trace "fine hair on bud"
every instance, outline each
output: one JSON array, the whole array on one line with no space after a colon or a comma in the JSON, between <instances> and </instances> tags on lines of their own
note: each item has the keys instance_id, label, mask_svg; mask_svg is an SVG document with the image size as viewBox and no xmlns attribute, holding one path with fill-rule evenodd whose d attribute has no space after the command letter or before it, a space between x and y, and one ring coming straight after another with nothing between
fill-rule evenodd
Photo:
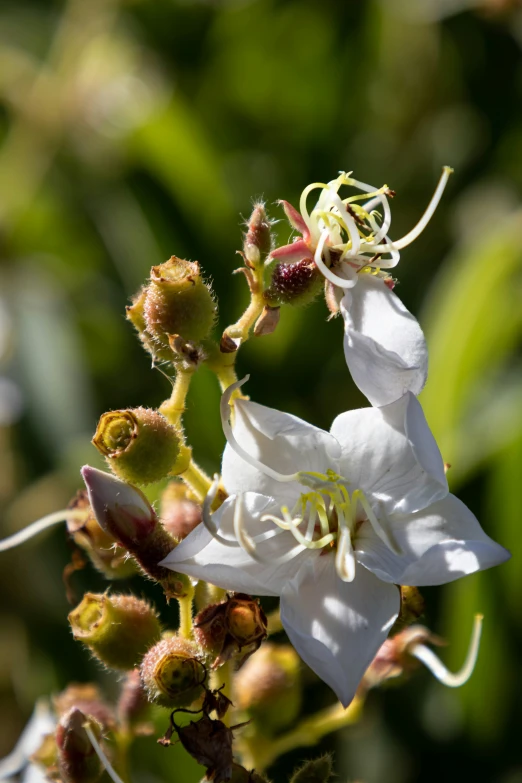
<instances>
[{"instance_id":1,"label":"fine hair on bud","mask_svg":"<svg viewBox=\"0 0 522 783\"><path fill-rule=\"evenodd\" d=\"M58 763L58 772L63 783L95 783L101 778L104 768L83 726L88 722L97 740L101 742L102 734L102 726L90 716L85 715L78 707L71 707L71 709L61 717L56 730L56 739Z\"/></svg>"},{"instance_id":2,"label":"fine hair on bud","mask_svg":"<svg viewBox=\"0 0 522 783\"><path fill-rule=\"evenodd\" d=\"M153 409L141 408L111 411L101 416L92 442L105 458L110 468L119 478L130 483L144 485L162 480L172 471L178 457L180 448L180 439L177 431L162 414Z\"/></svg>"},{"instance_id":3,"label":"fine hair on bud","mask_svg":"<svg viewBox=\"0 0 522 783\"><path fill-rule=\"evenodd\" d=\"M269 285L264 294L265 301L271 308L286 304L301 306L311 303L324 287L324 279L312 258L305 258L292 262L278 262L273 268Z\"/></svg>"},{"instance_id":4,"label":"fine hair on bud","mask_svg":"<svg viewBox=\"0 0 522 783\"><path fill-rule=\"evenodd\" d=\"M236 707L245 711L248 717L254 720L260 732L270 736L292 723L297 716L301 706L301 693L300 660L293 647L289 645L277 645L265 642L254 656L249 659L234 678L233 700Z\"/></svg>"},{"instance_id":5,"label":"fine hair on bud","mask_svg":"<svg viewBox=\"0 0 522 783\"><path fill-rule=\"evenodd\" d=\"M206 679L206 670L201 661L201 654L196 644L184 638L177 636L172 636L162 640L149 650L144 657L140 667L140 673L143 685L150 701L165 707L185 707L191 704L203 694L203 685Z\"/></svg>"},{"instance_id":6,"label":"fine hair on bud","mask_svg":"<svg viewBox=\"0 0 522 783\"><path fill-rule=\"evenodd\" d=\"M137 573L137 564L133 559L128 557L127 550L116 542L115 538L101 528L90 505L86 490L79 490L68 506L72 511L85 510L88 515L84 521L71 517L66 520L67 530L75 544L85 552L94 567L107 579L113 580L129 578Z\"/></svg>"},{"instance_id":7,"label":"fine hair on bud","mask_svg":"<svg viewBox=\"0 0 522 783\"><path fill-rule=\"evenodd\" d=\"M160 497L160 522L170 535L178 542L187 537L192 530L202 522L202 508L188 487L181 481L172 480L165 488Z\"/></svg>"},{"instance_id":8,"label":"fine hair on bud","mask_svg":"<svg viewBox=\"0 0 522 783\"><path fill-rule=\"evenodd\" d=\"M291 778L290 783L329 783L333 777L332 757L327 754L323 756L306 762L299 769L295 771Z\"/></svg>"},{"instance_id":9,"label":"fine hair on bud","mask_svg":"<svg viewBox=\"0 0 522 783\"><path fill-rule=\"evenodd\" d=\"M272 247L271 225L266 213L265 205L260 202L255 204L252 212L247 222L247 232L244 239L243 252L246 263L252 267L264 261L271 251Z\"/></svg>"},{"instance_id":10,"label":"fine hair on bud","mask_svg":"<svg viewBox=\"0 0 522 783\"><path fill-rule=\"evenodd\" d=\"M87 715L96 720L101 726L104 731L110 730L115 727L115 718L113 709L105 702L98 686L92 683L70 683L65 690L54 696L52 700L55 712L59 718L66 713L73 707L77 708Z\"/></svg>"},{"instance_id":11,"label":"fine hair on bud","mask_svg":"<svg viewBox=\"0 0 522 783\"><path fill-rule=\"evenodd\" d=\"M217 308L209 285L203 281L198 263L185 260L172 256L168 261L151 269L150 281L144 290L144 298L139 300L134 320L140 324L144 322L147 339L152 341L154 354L159 360L174 361L175 357L169 343L169 338L179 334L184 341L197 343L207 338L215 322Z\"/></svg>"},{"instance_id":12,"label":"fine hair on bud","mask_svg":"<svg viewBox=\"0 0 522 783\"><path fill-rule=\"evenodd\" d=\"M131 670L137 666L148 649L160 639L161 627L156 613L148 603L131 595L114 595L86 593L80 604L68 616L74 638L86 645L97 659L110 668L118 670Z\"/></svg>"}]
</instances>

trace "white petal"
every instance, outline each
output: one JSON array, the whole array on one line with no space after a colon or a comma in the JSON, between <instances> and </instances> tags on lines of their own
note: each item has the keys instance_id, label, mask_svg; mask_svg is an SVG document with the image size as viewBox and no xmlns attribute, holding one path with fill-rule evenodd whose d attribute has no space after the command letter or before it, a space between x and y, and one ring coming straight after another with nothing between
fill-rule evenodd
<instances>
[{"instance_id":1,"label":"white petal","mask_svg":"<svg viewBox=\"0 0 522 783\"><path fill-rule=\"evenodd\" d=\"M198 526L160 563L168 568L211 583L225 589L259 595L278 596L287 581L293 578L304 561L318 556L320 552L305 550L284 564L274 562L298 545L291 533L285 531L268 540L259 543L255 546L259 555L266 563L261 563L251 557L239 546L227 546L212 537L203 524ZM252 537L270 530L280 530L271 522L261 522L259 518L268 513L280 517L280 506L271 498L250 492L243 495L245 524L245 530ZM237 496L229 497L212 518L222 536L237 544L233 522Z\"/></svg>"},{"instance_id":2,"label":"white petal","mask_svg":"<svg viewBox=\"0 0 522 783\"><path fill-rule=\"evenodd\" d=\"M399 593L396 587L380 581L364 568L358 568L353 582L343 582L336 573L333 554L328 554L304 564L296 576L284 589L281 598L281 620L291 642L301 657L334 691L344 706L348 706L367 667L386 638L397 616L400 604Z\"/></svg>"},{"instance_id":3,"label":"white petal","mask_svg":"<svg viewBox=\"0 0 522 783\"><path fill-rule=\"evenodd\" d=\"M446 496L448 489L442 458L425 418L419 402L411 392L395 402L381 408L367 408L349 411L339 415L333 422L331 431L343 449L339 464L339 472L350 481L349 490L358 488L364 490L378 517L379 513L378 505L382 503L387 514L415 512Z\"/></svg>"},{"instance_id":4,"label":"white petal","mask_svg":"<svg viewBox=\"0 0 522 783\"><path fill-rule=\"evenodd\" d=\"M243 448L262 463L285 475L301 471L315 471L323 473L329 468L336 468L335 457L340 454L340 447L331 435L294 416L249 401L237 400L235 404L235 421L233 430L236 438ZM293 505L303 490L297 482L279 483L248 464L227 444L223 457L222 476L228 494L251 491L280 499L281 504Z\"/></svg>"},{"instance_id":5,"label":"white petal","mask_svg":"<svg viewBox=\"0 0 522 783\"><path fill-rule=\"evenodd\" d=\"M484 532L475 516L460 500L451 494L423 511L407 516L396 516L391 521L395 537L404 554L400 556L395 555L382 543L368 523L364 523L359 530L355 544L356 559L381 579L398 584L420 586L437 585L450 582L468 574L502 563L511 557L509 552L495 542Z\"/></svg>"},{"instance_id":6,"label":"white petal","mask_svg":"<svg viewBox=\"0 0 522 783\"><path fill-rule=\"evenodd\" d=\"M19 738L18 743L10 754L0 761L0 780L4 780L20 772L28 762L30 756L39 749L43 739L46 735L54 732L56 725L56 719L51 711L47 700L42 698L36 705L32 715Z\"/></svg>"},{"instance_id":7,"label":"white petal","mask_svg":"<svg viewBox=\"0 0 522 783\"><path fill-rule=\"evenodd\" d=\"M359 275L359 283L342 298L341 309L345 324L345 336L344 345L346 361L354 382L373 405L382 406L400 398L408 390L418 395L426 383L428 358L424 335L417 321L400 300L380 279L367 274Z\"/></svg>"}]
</instances>

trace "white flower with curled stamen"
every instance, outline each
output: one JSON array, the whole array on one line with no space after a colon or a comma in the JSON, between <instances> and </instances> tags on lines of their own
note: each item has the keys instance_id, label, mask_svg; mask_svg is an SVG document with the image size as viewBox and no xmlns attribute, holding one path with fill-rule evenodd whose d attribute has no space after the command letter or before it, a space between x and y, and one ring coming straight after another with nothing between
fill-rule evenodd
<instances>
[{"instance_id":1,"label":"white flower with curled stamen","mask_svg":"<svg viewBox=\"0 0 522 783\"><path fill-rule=\"evenodd\" d=\"M412 243L426 227L438 204L452 170L446 166L433 196L418 224L401 239L392 241L388 236L391 224L391 214L388 198L395 194L386 185L378 189L357 180L345 171L328 183L313 183L302 192L299 212L287 202L281 201L291 225L303 236L291 243L272 251L271 258L284 263L307 260L314 263L337 292L345 325L344 347L347 364L355 382L372 404L379 406L393 402L408 391L418 394L424 386L427 375L427 351L423 333L418 323L393 292L394 280L386 270L394 268L400 260L400 250ZM308 195L317 188L321 191L315 207L309 212L307 206ZM363 192L342 198L339 192L345 185Z\"/></svg>"},{"instance_id":2,"label":"white flower with curled stamen","mask_svg":"<svg viewBox=\"0 0 522 783\"><path fill-rule=\"evenodd\" d=\"M217 480L204 506L204 521L162 561L162 565L230 590L281 597L281 619L289 637L303 659L332 688L345 706L350 702L362 675L390 630L399 610L399 592L395 584L436 585L505 561L510 554L486 535L474 516L458 499L449 494L441 457L417 399L411 392L386 407L355 410L337 416L329 434L295 417L249 401L236 400L233 430L228 422L230 397L240 384L233 384L222 397L222 420L228 443L223 456L222 481L230 496L213 516L209 515Z\"/></svg>"}]
</instances>

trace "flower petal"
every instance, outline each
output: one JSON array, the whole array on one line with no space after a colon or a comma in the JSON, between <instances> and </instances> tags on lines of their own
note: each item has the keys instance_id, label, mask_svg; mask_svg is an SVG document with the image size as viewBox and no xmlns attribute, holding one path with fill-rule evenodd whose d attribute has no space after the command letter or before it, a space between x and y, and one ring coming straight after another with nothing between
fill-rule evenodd
<instances>
[{"instance_id":1,"label":"flower petal","mask_svg":"<svg viewBox=\"0 0 522 783\"><path fill-rule=\"evenodd\" d=\"M344 296L341 306L341 310L345 323L345 338L344 345L346 361L354 382L373 405L380 406L388 404L399 398L408 390L418 395L426 383L428 358L424 335L416 319L382 280L367 274L359 274L359 283Z\"/></svg>"},{"instance_id":2,"label":"flower petal","mask_svg":"<svg viewBox=\"0 0 522 783\"><path fill-rule=\"evenodd\" d=\"M510 553L486 535L474 515L459 499L450 494L446 498L415 514L404 516L397 516L390 520L395 538L403 551L403 555L399 556L390 551L376 534L368 523L363 524L359 530L355 544L357 560L373 572L379 579L398 584L419 586L438 585L453 581L465 575L497 565L509 559Z\"/></svg>"},{"instance_id":3,"label":"flower petal","mask_svg":"<svg viewBox=\"0 0 522 783\"><path fill-rule=\"evenodd\" d=\"M291 642L301 657L335 692L342 704L346 707L352 700L363 674L386 637L398 614L400 605L399 593L396 587L380 581L364 568L358 568L353 582L343 582L336 573L333 555L327 555L305 563L292 581L284 588L281 599L281 620Z\"/></svg>"},{"instance_id":4,"label":"flower petal","mask_svg":"<svg viewBox=\"0 0 522 783\"><path fill-rule=\"evenodd\" d=\"M251 538L271 530L278 531L278 535L256 544L256 551L263 563L253 559L238 543L234 531L234 516L237 500L237 496L229 497L212 517L222 536L238 546L228 546L213 537L203 524L197 526L160 564L168 568L211 583L225 589L259 595L278 596L287 581L293 578L305 560L319 555L318 551L305 550L283 563L276 562L298 545L296 539L288 531L280 532L274 523L267 521L261 523L260 518L267 513L280 517L280 506L271 498L251 492L243 495L244 511L244 530Z\"/></svg>"},{"instance_id":5,"label":"flower petal","mask_svg":"<svg viewBox=\"0 0 522 783\"><path fill-rule=\"evenodd\" d=\"M38 750L45 736L54 732L56 725L56 719L51 711L49 703L46 699L41 699L36 704L34 710L15 747L11 753L0 761L0 780L5 780L19 773L28 763L31 755Z\"/></svg>"},{"instance_id":6,"label":"flower petal","mask_svg":"<svg viewBox=\"0 0 522 783\"><path fill-rule=\"evenodd\" d=\"M283 474L290 474L300 471L316 471L324 473L328 468L336 468L335 458L341 454L340 446L330 434L294 416L250 401L235 400L235 419L233 431L240 446L262 463ZM233 494L250 491L277 498L282 504L293 505L303 490L297 482L281 483L269 477L247 463L227 444L223 457L222 472L223 482L228 493Z\"/></svg>"},{"instance_id":7,"label":"flower petal","mask_svg":"<svg viewBox=\"0 0 522 783\"><path fill-rule=\"evenodd\" d=\"M382 503L387 514L413 513L446 496L448 489L442 458L425 418L419 402L412 393L408 393L400 399L382 408L367 408L349 411L339 415L332 424L331 433L341 445L343 451L339 463L339 472L350 481L351 488L360 488L366 493L372 505Z\"/></svg>"}]
</instances>

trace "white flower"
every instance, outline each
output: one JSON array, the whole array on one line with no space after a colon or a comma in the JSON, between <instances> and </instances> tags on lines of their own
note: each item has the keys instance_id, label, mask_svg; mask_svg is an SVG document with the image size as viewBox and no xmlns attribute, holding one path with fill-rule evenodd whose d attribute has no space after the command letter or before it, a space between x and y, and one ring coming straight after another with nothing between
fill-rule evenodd
<instances>
[{"instance_id":1,"label":"white flower","mask_svg":"<svg viewBox=\"0 0 522 783\"><path fill-rule=\"evenodd\" d=\"M281 619L290 639L305 662L335 691L344 706L350 702L361 677L390 630L399 612L399 592L395 584L435 586L507 560L509 553L486 536L475 517L456 497L449 495L441 457L416 397L410 393L388 406L350 411L336 418L329 434L291 415L245 400L236 400L233 433L228 421L230 397L239 384L233 384L222 397L222 418L228 442L223 458L222 479L230 496L210 519L209 509L214 493L210 493L204 505L205 525L200 525L162 561L163 565L230 590L281 597Z\"/></svg>"},{"instance_id":2,"label":"white flower","mask_svg":"<svg viewBox=\"0 0 522 783\"><path fill-rule=\"evenodd\" d=\"M286 261L312 259L327 280L336 287L336 298L342 296L340 308L345 324L344 348L347 364L355 382L372 404L379 406L395 401L408 391L418 394L424 386L427 375L427 351L424 336L418 323L392 291L396 281L385 271L396 266L400 258L400 250L415 240L427 225L442 195L451 171L450 167L445 167L437 188L422 218L408 234L394 242L388 237L392 217L387 197L395 195L386 185L378 189L352 178L349 173L343 172L330 183L313 183L304 190L300 202L301 214L286 202L282 202L289 220L303 237L272 252L271 258ZM310 213L307 208L307 198L314 189L321 189L318 201ZM345 185L363 192L342 199L338 192ZM370 198L363 206L357 202Z\"/></svg>"}]
</instances>

